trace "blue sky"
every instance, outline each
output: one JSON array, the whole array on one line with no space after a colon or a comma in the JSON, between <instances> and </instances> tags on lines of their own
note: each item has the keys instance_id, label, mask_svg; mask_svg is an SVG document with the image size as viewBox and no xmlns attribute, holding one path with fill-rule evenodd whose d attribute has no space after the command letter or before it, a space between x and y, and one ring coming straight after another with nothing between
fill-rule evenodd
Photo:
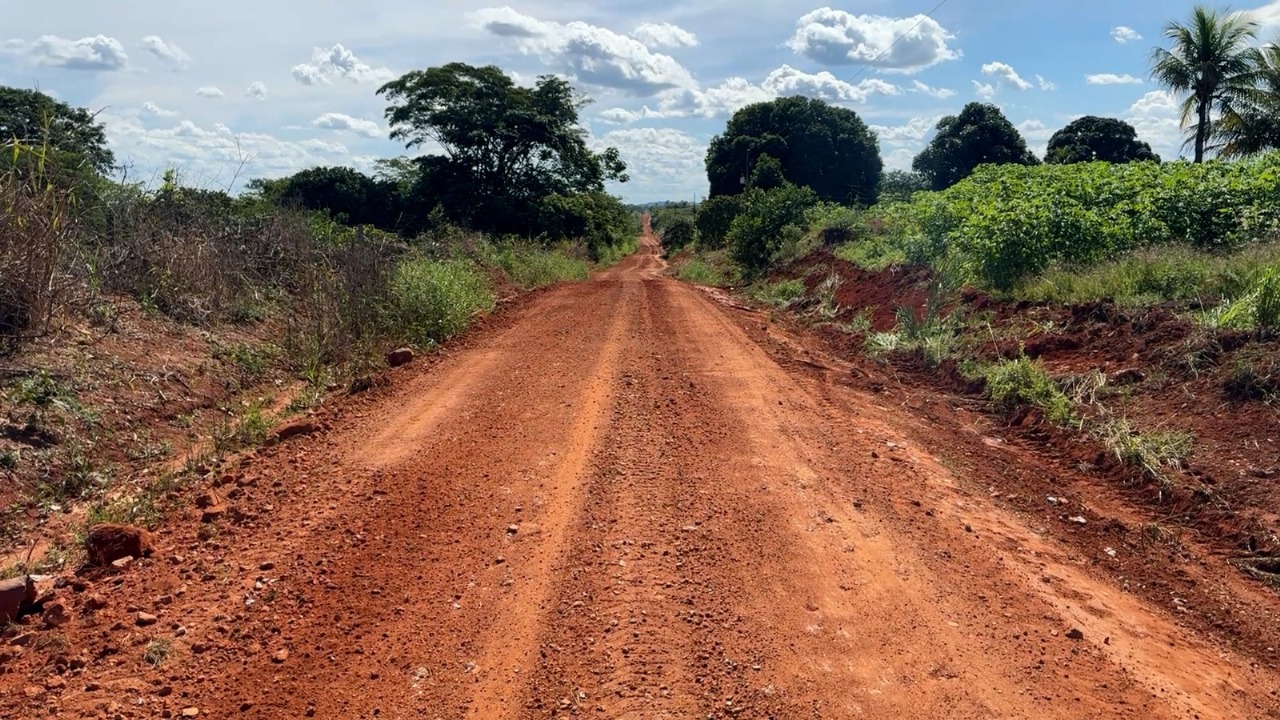
<instances>
[{"instance_id":1,"label":"blue sky","mask_svg":"<svg viewBox=\"0 0 1280 720\"><path fill-rule=\"evenodd\" d=\"M176 167L190 184L238 189L248 178L280 176L313 165L344 164L370 170L374 159L405 153L387 134L377 86L401 73L453 61L500 65L522 83L548 73L569 78L596 101L582 116L595 144L617 146L632 168L633 182L611 188L628 200L693 199L706 194L703 159L707 144L737 107L791 93L816 96L855 110L878 131L887 166L904 168L928 140L935 120L976 99L999 104L1038 153L1054 131L1081 114L1123 117L1164 157L1177 156L1182 140L1172 98L1147 80L1147 56L1168 20L1187 16L1194 2L1179 0L1082 0L1066 5L1038 0L948 0L932 18L920 20L937 0L798 4L747 0L623 0L615 2L533 0L509 2L381 0L292 3L231 0L174 7L172 0L104 3L99 0L52 0L8 9L0 40L0 84L39 88L69 102L99 111L118 157L132 178L153 183L165 167ZM1280 0L1239 5L1261 24L1263 41L1280 40ZM904 39L869 66L868 61L900 36Z\"/></svg>"}]
</instances>

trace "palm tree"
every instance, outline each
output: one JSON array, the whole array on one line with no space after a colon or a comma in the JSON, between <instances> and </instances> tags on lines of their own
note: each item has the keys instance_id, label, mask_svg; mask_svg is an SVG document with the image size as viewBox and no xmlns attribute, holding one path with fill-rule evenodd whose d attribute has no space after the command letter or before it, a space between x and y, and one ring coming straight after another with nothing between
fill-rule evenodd
<instances>
[{"instance_id":1,"label":"palm tree","mask_svg":"<svg viewBox=\"0 0 1280 720\"><path fill-rule=\"evenodd\" d=\"M1256 86L1243 95L1215 124L1213 138L1217 144L1219 155L1225 157L1241 157L1280 147L1280 44L1273 43L1255 51Z\"/></svg>"},{"instance_id":2,"label":"palm tree","mask_svg":"<svg viewBox=\"0 0 1280 720\"><path fill-rule=\"evenodd\" d=\"M1151 53L1152 78L1176 93L1187 93L1181 107L1181 121L1185 129L1195 117L1195 162L1202 162L1207 144L1212 132L1214 113L1225 114L1254 85L1256 53L1250 45L1256 36L1258 24L1242 14L1215 10L1203 5L1196 5L1188 23L1172 22L1167 25L1163 35L1172 42L1172 49L1157 48Z\"/></svg>"}]
</instances>

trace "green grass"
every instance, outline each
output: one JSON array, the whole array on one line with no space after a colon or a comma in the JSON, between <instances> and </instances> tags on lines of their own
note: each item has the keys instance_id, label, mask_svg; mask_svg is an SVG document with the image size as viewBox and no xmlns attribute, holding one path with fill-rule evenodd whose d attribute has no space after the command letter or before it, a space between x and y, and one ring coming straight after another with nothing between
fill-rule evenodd
<instances>
[{"instance_id":1,"label":"green grass","mask_svg":"<svg viewBox=\"0 0 1280 720\"><path fill-rule=\"evenodd\" d=\"M717 250L698 253L682 263L676 265L675 274L678 279L695 284L722 287L726 287L737 284L741 277L741 271L730 261L725 250Z\"/></svg>"},{"instance_id":2,"label":"green grass","mask_svg":"<svg viewBox=\"0 0 1280 720\"><path fill-rule=\"evenodd\" d=\"M804 296L806 289L804 281L800 278L769 283L761 283L754 287L751 293L752 297L758 301L776 308L783 309L789 307Z\"/></svg>"},{"instance_id":3,"label":"green grass","mask_svg":"<svg viewBox=\"0 0 1280 720\"><path fill-rule=\"evenodd\" d=\"M1167 300L1217 302L1221 300L1246 296L1260 284L1267 268L1280 266L1280 242L1249 246L1229 254L1203 252L1184 245L1175 245L1146 248L1088 268L1053 267L1042 276L1027 283L1016 291L1016 296L1022 299L1060 303L1077 303L1109 298L1124 306L1144 306Z\"/></svg>"},{"instance_id":4,"label":"green grass","mask_svg":"<svg viewBox=\"0 0 1280 720\"><path fill-rule=\"evenodd\" d=\"M412 258L399 263L390 283L387 321L393 332L404 340L422 347L429 347L461 332L478 313L493 310L495 297L484 274L473 262L466 260L434 260L423 258Z\"/></svg>"},{"instance_id":5,"label":"green grass","mask_svg":"<svg viewBox=\"0 0 1280 720\"><path fill-rule=\"evenodd\" d=\"M635 253L639 246L639 237L632 237L627 240L615 245L604 245L597 248L597 264L602 267L608 267L616 264L625 258Z\"/></svg>"},{"instance_id":6,"label":"green grass","mask_svg":"<svg viewBox=\"0 0 1280 720\"><path fill-rule=\"evenodd\" d=\"M859 241L845 243L838 246L834 252L835 256L854 265L870 271L876 272L892 266L905 263L907 259L905 252L901 249L893 247L885 238L877 237L869 237Z\"/></svg>"},{"instance_id":7,"label":"green grass","mask_svg":"<svg viewBox=\"0 0 1280 720\"><path fill-rule=\"evenodd\" d=\"M246 402L240 415L223 422L214 432L214 447L219 452L232 452L242 448L258 446L264 443L273 423L264 411L264 403L260 401Z\"/></svg>"},{"instance_id":8,"label":"green grass","mask_svg":"<svg viewBox=\"0 0 1280 720\"><path fill-rule=\"evenodd\" d=\"M499 268L515 283L524 289L534 289L562 282L586 280L590 273L590 264L585 260L571 255L568 247L550 249L529 245L508 244L495 249L490 259L493 264Z\"/></svg>"},{"instance_id":9,"label":"green grass","mask_svg":"<svg viewBox=\"0 0 1280 720\"><path fill-rule=\"evenodd\" d=\"M1052 377L1040 362L1024 356L1013 360L1006 360L982 369L982 373L986 380L986 394L999 411L1011 413L1024 406L1030 406L1040 409L1048 420L1059 424L1068 425L1074 422L1073 406L1070 398L1057 386Z\"/></svg>"},{"instance_id":10,"label":"green grass","mask_svg":"<svg viewBox=\"0 0 1280 720\"><path fill-rule=\"evenodd\" d=\"M1098 425L1092 432L1121 462L1142 468L1148 476L1161 481L1167 481L1169 471L1178 469L1193 450L1193 437L1188 433L1180 431L1165 431L1145 433L1139 433L1127 419L1110 419Z\"/></svg>"}]
</instances>

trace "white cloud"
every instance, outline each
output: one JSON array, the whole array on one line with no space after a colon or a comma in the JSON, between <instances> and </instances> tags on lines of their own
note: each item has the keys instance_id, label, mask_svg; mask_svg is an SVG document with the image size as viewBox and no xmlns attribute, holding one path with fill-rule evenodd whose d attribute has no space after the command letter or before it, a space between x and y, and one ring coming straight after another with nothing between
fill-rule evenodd
<instances>
[{"instance_id":1,"label":"white cloud","mask_svg":"<svg viewBox=\"0 0 1280 720\"><path fill-rule=\"evenodd\" d=\"M245 96L253 99L262 100L268 99L268 92L265 83L260 81L256 81L249 86L245 92Z\"/></svg>"},{"instance_id":2,"label":"white cloud","mask_svg":"<svg viewBox=\"0 0 1280 720\"><path fill-rule=\"evenodd\" d=\"M1142 40L1144 37L1132 28L1125 26L1115 26L1111 32L1111 36L1117 43L1124 44L1131 42Z\"/></svg>"},{"instance_id":3,"label":"white cloud","mask_svg":"<svg viewBox=\"0 0 1280 720\"><path fill-rule=\"evenodd\" d=\"M1157 153L1166 158L1179 156L1185 136L1181 123L1179 102L1172 93L1165 91L1152 91L1146 93L1133 103L1124 119L1134 126L1139 138L1149 143Z\"/></svg>"},{"instance_id":4,"label":"white cloud","mask_svg":"<svg viewBox=\"0 0 1280 720\"><path fill-rule=\"evenodd\" d=\"M382 130L375 121L360 119L342 113L330 112L324 114L312 121L311 127L341 131L348 131L369 138L377 138L383 135Z\"/></svg>"},{"instance_id":5,"label":"white cloud","mask_svg":"<svg viewBox=\"0 0 1280 720\"><path fill-rule=\"evenodd\" d=\"M1040 120L1030 119L1019 123L1016 127L1027 143L1029 149L1039 157L1043 157L1047 151L1047 143L1055 131Z\"/></svg>"},{"instance_id":6,"label":"white cloud","mask_svg":"<svg viewBox=\"0 0 1280 720\"><path fill-rule=\"evenodd\" d=\"M53 35L45 35L30 43L19 40L11 40L5 43L5 50L26 55L41 64L75 70L108 71L122 70L127 66L128 57L122 44L116 38L100 35L72 40Z\"/></svg>"},{"instance_id":7,"label":"white cloud","mask_svg":"<svg viewBox=\"0 0 1280 720\"><path fill-rule=\"evenodd\" d=\"M323 153L337 155L345 155L349 153L348 148L343 144L339 142L328 142L318 139L309 139L298 143L301 147Z\"/></svg>"},{"instance_id":8,"label":"white cloud","mask_svg":"<svg viewBox=\"0 0 1280 720\"><path fill-rule=\"evenodd\" d=\"M920 146L925 138L933 132L942 115L930 117L917 117L911 119L901 126L890 126L872 125L871 129L875 131L880 140L886 144L898 146Z\"/></svg>"},{"instance_id":9,"label":"white cloud","mask_svg":"<svg viewBox=\"0 0 1280 720\"><path fill-rule=\"evenodd\" d=\"M189 55L176 45L168 43L158 36L152 35L142 39L141 46L144 50L150 53L171 69L176 70L184 69L190 65L191 59Z\"/></svg>"},{"instance_id":10,"label":"white cloud","mask_svg":"<svg viewBox=\"0 0 1280 720\"><path fill-rule=\"evenodd\" d=\"M705 174L705 159L708 143L674 128L628 128L611 131L592 141L592 148L598 151L606 147L616 147L627 165L638 193L651 199L704 196L708 190Z\"/></svg>"},{"instance_id":11,"label":"white cloud","mask_svg":"<svg viewBox=\"0 0 1280 720\"><path fill-rule=\"evenodd\" d=\"M696 88L697 84L688 70L668 55L653 52L640 40L582 22L560 23L542 20L521 14L508 7L478 10L467 16L473 24L489 33L508 40L522 53L536 56L573 79L589 85L618 89L636 96L651 96L663 91L676 88Z\"/></svg>"},{"instance_id":12,"label":"white cloud","mask_svg":"<svg viewBox=\"0 0 1280 720\"><path fill-rule=\"evenodd\" d=\"M1144 82L1142 79L1129 74L1119 75L1112 73L1095 74L1087 75L1085 79L1088 84L1095 85L1136 84L1141 84Z\"/></svg>"},{"instance_id":13,"label":"white cloud","mask_svg":"<svg viewBox=\"0 0 1280 720\"><path fill-rule=\"evenodd\" d=\"M884 157L885 170L911 170L913 161L915 157L918 153L906 148L898 148L893 151Z\"/></svg>"},{"instance_id":14,"label":"white cloud","mask_svg":"<svg viewBox=\"0 0 1280 720\"><path fill-rule=\"evenodd\" d=\"M934 88L918 80L913 80L912 87L912 92L918 92L941 99L947 99L957 94L954 90L943 88Z\"/></svg>"},{"instance_id":15,"label":"white cloud","mask_svg":"<svg viewBox=\"0 0 1280 720\"><path fill-rule=\"evenodd\" d=\"M198 89L195 93L199 96L207 98L221 98L225 96L225 93L219 88L215 86L206 86Z\"/></svg>"},{"instance_id":16,"label":"white cloud","mask_svg":"<svg viewBox=\"0 0 1280 720\"><path fill-rule=\"evenodd\" d=\"M840 10L824 7L804 15L797 22L797 30L787 44L794 52L826 65L843 65L868 63L873 67L886 71L913 72L962 56L960 51L951 49L947 43L956 37L931 18L919 15L911 17L893 18L874 15L856 15Z\"/></svg>"},{"instance_id":17,"label":"white cloud","mask_svg":"<svg viewBox=\"0 0 1280 720\"><path fill-rule=\"evenodd\" d=\"M651 48L684 48L697 46L699 42L695 35L675 25L668 23L655 24L651 23L645 23L636 28L630 35Z\"/></svg>"},{"instance_id":18,"label":"white cloud","mask_svg":"<svg viewBox=\"0 0 1280 720\"><path fill-rule=\"evenodd\" d=\"M992 62L983 65L981 69L982 74L998 77L1007 82L1014 87L1020 90L1026 90L1031 89L1033 85L1021 77L1012 66L1002 62Z\"/></svg>"},{"instance_id":19,"label":"white cloud","mask_svg":"<svg viewBox=\"0 0 1280 720\"><path fill-rule=\"evenodd\" d=\"M312 62L300 64L293 67L291 72L295 80L305 85L331 84L334 79L342 78L357 84L380 84L394 79L395 75L388 67L375 68L363 62L351 51L339 43L328 49L317 48L313 49Z\"/></svg>"},{"instance_id":20,"label":"white cloud","mask_svg":"<svg viewBox=\"0 0 1280 720\"><path fill-rule=\"evenodd\" d=\"M1274 0L1247 13L1249 17L1260 25L1261 31L1259 36L1265 39L1273 37L1280 32L1280 0Z\"/></svg>"},{"instance_id":21,"label":"white cloud","mask_svg":"<svg viewBox=\"0 0 1280 720\"><path fill-rule=\"evenodd\" d=\"M607 123L628 123L643 119L690 117L714 118L728 115L747 105L797 95L819 99L838 104L853 104L865 102L872 95L898 96L903 92L899 87L878 79L865 79L855 85L839 79L829 72L805 73L786 64L769 73L758 86L741 77L730 78L713 87L669 90L658 95L658 108L645 107L637 111L615 108L602 111L598 116Z\"/></svg>"},{"instance_id":22,"label":"white cloud","mask_svg":"<svg viewBox=\"0 0 1280 720\"><path fill-rule=\"evenodd\" d=\"M142 110L151 115L162 118L172 118L177 117L181 114L179 112L167 110L159 106L155 102L147 101L142 106Z\"/></svg>"},{"instance_id":23,"label":"white cloud","mask_svg":"<svg viewBox=\"0 0 1280 720\"><path fill-rule=\"evenodd\" d=\"M1052 91L1057 89L1056 83L1052 82L1037 74L1036 79L1040 89L1044 91Z\"/></svg>"},{"instance_id":24,"label":"white cloud","mask_svg":"<svg viewBox=\"0 0 1280 720\"><path fill-rule=\"evenodd\" d=\"M992 100L995 96L996 92L995 86L991 84L985 84L975 80L972 83L974 87L975 93L979 98L988 101Z\"/></svg>"},{"instance_id":25,"label":"white cloud","mask_svg":"<svg viewBox=\"0 0 1280 720\"><path fill-rule=\"evenodd\" d=\"M172 127L148 129L135 118L103 114L103 120L111 144L123 161L135 167L135 175L145 177L148 170L155 172L171 167L178 168L185 182L198 186L225 190L252 177L279 177L309 167L332 163L328 155L345 154L345 148L318 141L291 142L260 132L235 132L220 122L207 129L187 119Z\"/></svg>"}]
</instances>

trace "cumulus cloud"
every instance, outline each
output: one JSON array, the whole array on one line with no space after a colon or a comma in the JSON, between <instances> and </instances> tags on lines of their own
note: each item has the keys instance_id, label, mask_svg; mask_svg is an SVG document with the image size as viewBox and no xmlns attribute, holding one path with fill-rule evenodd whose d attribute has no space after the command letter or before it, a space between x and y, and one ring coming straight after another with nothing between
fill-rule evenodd
<instances>
[{"instance_id":1,"label":"cumulus cloud","mask_svg":"<svg viewBox=\"0 0 1280 720\"><path fill-rule=\"evenodd\" d=\"M688 70L668 55L654 52L641 40L582 22L560 23L540 20L520 13L508 7L483 9L469 14L468 18L476 26L511 43L522 53L536 56L573 79L591 85L617 89L636 96L651 96L663 91L678 88L696 88L697 84Z\"/></svg>"},{"instance_id":2,"label":"cumulus cloud","mask_svg":"<svg viewBox=\"0 0 1280 720\"><path fill-rule=\"evenodd\" d=\"M237 133L224 124L203 127L189 120L170 127L148 128L138 118L104 113L99 116L105 125L108 138L119 157L126 158L142 172L177 167L186 181L198 186L226 189L238 178L284 176L305 168L332 163L338 146L318 141L291 142L263 133Z\"/></svg>"},{"instance_id":3,"label":"cumulus cloud","mask_svg":"<svg viewBox=\"0 0 1280 720\"><path fill-rule=\"evenodd\" d=\"M142 104L142 109L145 113L161 118L171 118L178 117L180 113L162 108L154 102L149 101Z\"/></svg>"},{"instance_id":4,"label":"cumulus cloud","mask_svg":"<svg viewBox=\"0 0 1280 720\"><path fill-rule=\"evenodd\" d=\"M972 83L974 87L975 94L981 99L988 101L992 100L995 96L996 92L996 87L992 84L987 84L974 80Z\"/></svg>"},{"instance_id":5,"label":"cumulus cloud","mask_svg":"<svg viewBox=\"0 0 1280 720\"><path fill-rule=\"evenodd\" d=\"M220 88L213 86L206 86L198 89L195 93L199 96L207 98L221 98L225 96L225 94Z\"/></svg>"},{"instance_id":6,"label":"cumulus cloud","mask_svg":"<svg viewBox=\"0 0 1280 720\"><path fill-rule=\"evenodd\" d=\"M997 77L1019 90L1026 90L1031 89L1033 85L1021 77L1012 66L1002 62L992 62L983 65L981 69L982 74Z\"/></svg>"},{"instance_id":7,"label":"cumulus cloud","mask_svg":"<svg viewBox=\"0 0 1280 720\"><path fill-rule=\"evenodd\" d=\"M1044 91L1052 91L1057 89L1056 83L1054 83L1037 74L1036 79L1040 89Z\"/></svg>"},{"instance_id":8,"label":"cumulus cloud","mask_svg":"<svg viewBox=\"0 0 1280 720\"><path fill-rule=\"evenodd\" d=\"M1095 74L1087 75L1085 79L1088 84L1095 85L1136 84L1141 84L1144 82L1142 79L1129 74L1119 75L1112 73Z\"/></svg>"},{"instance_id":9,"label":"cumulus cloud","mask_svg":"<svg viewBox=\"0 0 1280 720\"><path fill-rule=\"evenodd\" d=\"M931 18L919 15L911 17L895 18L873 15L857 15L825 6L798 19L796 32L786 45L795 52L826 65L868 64L883 71L914 72L961 56L961 52L951 48L947 43L956 37Z\"/></svg>"},{"instance_id":10,"label":"cumulus cloud","mask_svg":"<svg viewBox=\"0 0 1280 720\"><path fill-rule=\"evenodd\" d=\"M369 138L379 138L382 134L382 130L376 122L357 118L341 113L332 112L324 114L312 121L311 125L316 128L350 132Z\"/></svg>"},{"instance_id":11,"label":"cumulus cloud","mask_svg":"<svg viewBox=\"0 0 1280 720\"><path fill-rule=\"evenodd\" d=\"M141 47L171 69L176 70L184 69L190 65L191 59L189 55L176 45L166 42L159 36L154 35L143 38Z\"/></svg>"},{"instance_id":12,"label":"cumulus cloud","mask_svg":"<svg viewBox=\"0 0 1280 720\"><path fill-rule=\"evenodd\" d=\"M339 142L328 142L318 139L310 139L298 143L301 147L318 152L336 155L345 155L349 153L348 148L343 144Z\"/></svg>"},{"instance_id":13,"label":"cumulus cloud","mask_svg":"<svg viewBox=\"0 0 1280 720\"><path fill-rule=\"evenodd\" d=\"M606 147L615 147L628 166L635 192L650 199L667 199L680 196L688 197L707 194L704 159L708 148L706 142L679 130L671 128L628 128L611 131L591 141L592 148L598 151Z\"/></svg>"},{"instance_id":14,"label":"cumulus cloud","mask_svg":"<svg viewBox=\"0 0 1280 720\"><path fill-rule=\"evenodd\" d=\"M671 48L694 47L699 44L697 37L692 33L670 23L655 24L651 23L645 23L636 28L630 35L650 48Z\"/></svg>"},{"instance_id":15,"label":"cumulus cloud","mask_svg":"<svg viewBox=\"0 0 1280 720\"><path fill-rule=\"evenodd\" d=\"M885 170L911 170L913 161L915 157L918 153L906 148L898 148L893 151L884 157Z\"/></svg>"},{"instance_id":16,"label":"cumulus cloud","mask_svg":"<svg viewBox=\"0 0 1280 720\"><path fill-rule=\"evenodd\" d=\"M918 80L913 80L911 91L921 93L941 99L946 99L955 95L956 91L945 88L938 88L932 87Z\"/></svg>"},{"instance_id":17,"label":"cumulus cloud","mask_svg":"<svg viewBox=\"0 0 1280 720\"><path fill-rule=\"evenodd\" d=\"M880 140L886 144L898 146L921 146L925 137L933 132L942 115L930 117L920 117L912 118L903 125L895 126L872 125L871 129L875 131Z\"/></svg>"},{"instance_id":18,"label":"cumulus cloud","mask_svg":"<svg viewBox=\"0 0 1280 720\"><path fill-rule=\"evenodd\" d=\"M1016 127L1027 143L1029 149L1037 156L1042 157L1047 153L1047 143L1055 131L1043 122L1036 119L1030 119L1019 123Z\"/></svg>"},{"instance_id":19,"label":"cumulus cloud","mask_svg":"<svg viewBox=\"0 0 1280 720\"><path fill-rule=\"evenodd\" d=\"M1157 153L1165 157L1173 157L1178 155L1184 143L1185 135L1182 129L1179 102L1172 93L1165 91L1152 91L1146 93L1132 104L1124 118L1128 122L1133 125L1140 139L1148 142Z\"/></svg>"},{"instance_id":20,"label":"cumulus cloud","mask_svg":"<svg viewBox=\"0 0 1280 720\"><path fill-rule=\"evenodd\" d=\"M897 96L903 93L901 88L878 79L866 79L854 85L836 77L829 72L807 73L784 64L768 74L759 85L739 77L730 78L715 86L704 88L674 89L659 94L657 108L645 107L638 111L616 108L604 111L598 116L607 123L626 123L644 119L691 117L713 118L728 115L746 105L796 95L820 99L837 104L854 104L864 102L873 95Z\"/></svg>"},{"instance_id":21,"label":"cumulus cloud","mask_svg":"<svg viewBox=\"0 0 1280 720\"><path fill-rule=\"evenodd\" d=\"M325 84L331 84L333 80L341 78L357 84L380 84L394 79L395 75L388 67L373 67L362 61L351 51L339 43L328 49L317 48L313 50L312 61L294 66L292 70L293 77L302 84L311 86Z\"/></svg>"},{"instance_id":22,"label":"cumulus cloud","mask_svg":"<svg viewBox=\"0 0 1280 720\"><path fill-rule=\"evenodd\" d=\"M1125 26L1116 26L1111 31L1111 36L1117 43L1124 44L1131 42L1142 40L1144 37L1132 28Z\"/></svg>"},{"instance_id":23,"label":"cumulus cloud","mask_svg":"<svg viewBox=\"0 0 1280 720\"><path fill-rule=\"evenodd\" d=\"M263 100L268 99L268 92L265 84L261 81L256 81L249 86L245 92L245 96L252 99Z\"/></svg>"},{"instance_id":24,"label":"cumulus cloud","mask_svg":"<svg viewBox=\"0 0 1280 720\"><path fill-rule=\"evenodd\" d=\"M73 40L53 35L45 35L30 43L20 40L11 40L5 43L5 50L25 55L41 64L75 70L100 71L116 71L124 69L129 60L122 44L116 38L100 35Z\"/></svg>"},{"instance_id":25,"label":"cumulus cloud","mask_svg":"<svg viewBox=\"0 0 1280 720\"><path fill-rule=\"evenodd\" d=\"M1259 24L1261 31L1259 36L1265 38L1273 37L1280 29L1280 0L1274 0L1247 13L1251 19Z\"/></svg>"}]
</instances>

